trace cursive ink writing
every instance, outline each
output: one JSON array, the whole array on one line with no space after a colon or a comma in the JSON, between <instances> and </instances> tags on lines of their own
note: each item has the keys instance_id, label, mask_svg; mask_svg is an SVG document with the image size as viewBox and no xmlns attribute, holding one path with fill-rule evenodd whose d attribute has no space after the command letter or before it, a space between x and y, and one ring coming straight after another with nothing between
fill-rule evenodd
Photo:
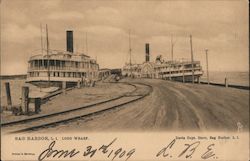
<instances>
[{"instance_id":1,"label":"cursive ink writing","mask_svg":"<svg viewBox=\"0 0 250 161\"><path fill-rule=\"evenodd\" d=\"M216 144L211 144L207 147L207 151L200 157L203 159L207 159L212 157L215 156L214 151L213 153L213 148L215 145Z\"/></svg>"},{"instance_id":2,"label":"cursive ink writing","mask_svg":"<svg viewBox=\"0 0 250 161\"><path fill-rule=\"evenodd\" d=\"M130 150L126 150L121 147L117 148L112 147L112 145L116 142L117 138L114 138L110 143L101 145L96 148L90 145L87 145L83 152L83 157L87 157L91 158L95 156L97 153L102 154L106 156L106 158L110 158L111 161L112 161L117 158L124 158L125 161L132 157L136 150L137 149L133 148ZM81 152L75 149L69 150L59 150L55 149L55 147L56 141L52 141L47 148L43 151L41 153L38 158L38 161L42 161L46 159L53 158L71 158L77 155L77 154Z\"/></svg>"},{"instance_id":3,"label":"cursive ink writing","mask_svg":"<svg viewBox=\"0 0 250 161\"><path fill-rule=\"evenodd\" d=\"M214 150L215 144L213 143L208 145L205 149L201 147L200 147L198 152L196 152L201 143L200 141L193 142L188 144L184 144L184 148L182 149L180 149L180 145L178 144L182 143L178 140L174 139L166 146L162 148L156 153L156 157L162 157L166 158L166 157L174 159L180 158L191 159L195 152L196 153L200 154L200 158L205 160L210 158L217 159L215 152L214 154Z\"/></svg>"},{"instance_id":4,"label":"cursive ink writing","mask_svg":"<svg viewBox=\"0 0 250 161\"><path fill-rule=\"evenodd\" d=\"M115 138L109 142L105 144L95 145L94 146L89 144L83 147L81 152L75 148L70 149L72 150L67 150L59 148L58 145L56 147L56 140L52 140L52 142L47 146L45 150L42 150L41 154L38 157L38 161L60 159L65 159L69 160L71 158L76 157L80 154L81 157L84 157L84 159L90 160L94 157L94 160L98 159L107 160L112 161L117 160L121 160L126 161L134 156L136 152L136 148L126 149L123 147L117 145L118 140L119 139ZM185 159L189 159L193 157L193 155L195 159L199 154L200 159L204 159L204 160L213 158L214 159L218 159L215 153L215 144L213 143L201 146L200 144L205 144L200 141L191 142L185 143L175 138L169 143L165 144L165 146L158 151L155 156L159 158L161 157L165 158L178 159L178 158Z\"/></svg>"},{"instance_id":5,"label":"cursive ink writing","mask_svg":"<svg viewBox=\"0 0 250 161\"><path fill-rule=\"evenodd\" d=\"M70 158L73 157L79 153L80 152L75 149L70 150L72 151L66 150L55 150L53 149L56 142L57 141L52 141L47 149L45 150L39 155L38 160L41 161L45 159L50 157L55 158L55 157L60 158L62 157L65 158L69 156Z\"/></svg>"},{"instance_id":6,"label":"cursive ink writing","mask_svg":"<svg viewBox=\"0 0 250 161\"><path fill-rule=\"evenodd\" d=\"M156 157L158 157L162 154L163 157L167 157L169 155L168 150L172 148L175 143L176 140L174 138L173 142L172 140L170 144L169 144L157 153Z\"/></svg>"},{"instance_id":7,"label":"cursive ink writing","mask_svg":"<svg viewBox=\"0 0 250 161\"><path fill-rule=\"evenodd\" d=\"M107 153L108 152L108 148L118 139L116 137L112 142L107 145L102 145L99 149L100 151L101 149L103 153Z\"/></svg>"},{"instance_id":8,"label":"cursive ink writing","mask_svg":"<svg viewBox=\"0 0 250 161\"><path fill-rule=\"evenodd\" d=\"M178 157L180 157L185 154L186 154L185 158L189 158L192 157L193 154L198 146L199 146L200 142L201 141L196 141L198 142L195 142L191 144L185 144L186 148L184 149Z\"/></svg>"},{"instance_id":9,"label":"cursive ink writing","mask_svg":"<svg viewBox=\"0 0 250 161\"><path fill-rule=\"evenodd\" d=\"M127 151L120 147L121 148L116 149L116 150L111 148L112 145L116 142L117 138L116 138L108 144L106 145L104 144L99 147L100 148L95 148L91 146L87 146L86 150L84 151L83 156L88 156L88 154L90 158L96 154L97 152L101 152L103 154L108 154L107 157L108 158L112 156L112 161L116 158L119 157L119 158L126 157L125 161L126 160L127 160L135 153L135 149L134 148L127 152Z\"/></svg>"},{"instance_id":10,"label":"cursive ink writing","mask_svg":"<svg viewBox=\"0 0 250 161\"><path fill-rule=\"evenodd\" d=\"M84 151L83 156L87 156L90 155L90 158L94 156L97 150L98 149L93 149L93 147L91 146L87 146L86 149L86 151Z\"/></svg>"}]
</instances>

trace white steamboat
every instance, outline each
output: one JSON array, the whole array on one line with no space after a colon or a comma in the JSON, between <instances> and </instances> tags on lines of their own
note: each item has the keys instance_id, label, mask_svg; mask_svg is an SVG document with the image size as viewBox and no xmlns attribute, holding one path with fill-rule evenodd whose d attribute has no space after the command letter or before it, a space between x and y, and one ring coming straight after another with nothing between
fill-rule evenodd
<instances>
[{"instance_id":1,"label":"white steamboat","mask_svg":"<svg viewBox=\"0 0 250 161\"><path fill-rule=\"evenodd\" d=\"M99 66L95 59L90 58L89 56L82 53L73 52L73 31L67 31L67 51L49 50L50 49L45 50L38 54L30 57L28 64L28 72L26 82L34 84L41 87L56 86L62 87L62 82L66 82L67 86L72 86L76 85L78 81L90 80L94 80L98 79L98 74Z\"/></svg>"},{"instance_id":2,"label":"white steamboat","mask_svg":"<svg viewBox=\"0 0 250 161\"><path fill-rule=\"evenodd\" d=\"M126 63L122 70L122 75L127 76L139 78L153 78L178 81L186 82L195 81L199 82L200 78L203 74L203 71L199 61L180 60L178 61L164 61L161 56L158 56L155 61L156 62L150 62L149 45L150 44L146 44L146 59L144 63L140 64L138 64Z\"/></svg>"}]
</instances>

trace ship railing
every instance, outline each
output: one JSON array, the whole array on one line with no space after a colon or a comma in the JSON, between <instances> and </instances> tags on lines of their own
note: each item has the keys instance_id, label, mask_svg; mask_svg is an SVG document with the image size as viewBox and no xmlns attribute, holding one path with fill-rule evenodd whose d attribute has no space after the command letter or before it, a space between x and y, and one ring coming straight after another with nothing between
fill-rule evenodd
<instances>
[{"instance_id":1,"label":"ship railing","mask_svg":"<svg viewBox=\"0 0 250 161\"><path fill-rule=\"evenodd\" d=\"M155 70L160 72L161 71L180 71L184 70L184 71L188 70L192 70L193 69L191 68L182 68L184 67L177 68L173 68L170 67L166 68L156 68ZM201 70L202 69L200 65L199 67L197 67L193 68L195 70Z\"/></svg>"},{"instance_id":2,"label":"ship railing","mask_svg":"<svg viewBox=\"0 0 250 161\"><path fill-rule=\"evenodd\" d=\"M187 71L183 73L184 72L178 71L180 72L170 72L172 73L168 72L161 72L157 73L160 75L167 76L172 76L187 75L192 75L192 71ZM202 75L203 73L203 71L197 70L195 72L194 70L194 75Z\"/></svg>"},{"instance_id":3,"label":"ship railing","mask_svg":"<svg viewBox=\"0 0 250 161\"><path fill-rule=\"evenodd\" d=\"M64 70L69 71L67 70L75 71L90 70L98 70L96 69L92 68L94 69L88 68L82 68L68 67L54 67L50 66L49 69L50 70L52 71L57 70L63 71ZM30 67L29 66L28 71L35 71L44 70L48 70L48 67Z\"/></svg>"},{"instance_id":4,"label":"ship railing","mask_svg":"<svg viewBox=\"0 0 250 161\"><path fill-rule=\"evenodd\" d=\"M171 74L176 73L187 73L191 72L192 74L192 69L187 69L185 70L174 70L176 71L171 70L167 70L163 71L165 70L157 71L157 73L173 73ZM204 72L200 69L194 69L194 72Z\"/></svg>"}]
</instances>

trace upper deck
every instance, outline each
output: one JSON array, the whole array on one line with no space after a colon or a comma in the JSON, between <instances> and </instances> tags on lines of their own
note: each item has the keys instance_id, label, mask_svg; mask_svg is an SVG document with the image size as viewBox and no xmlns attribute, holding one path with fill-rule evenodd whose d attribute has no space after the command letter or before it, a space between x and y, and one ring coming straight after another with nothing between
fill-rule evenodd
<instances>
[{"instance_id":1,"label":"upper deck","mask_svg":"<svg viewBox=\"0 0 250 161\"><path fill-rule=\"evenodd\" d=\"M27 81L36 81L47 80L49 76L52 81L60 81L64 80L71 81L76 81L82 78L82 77L87 78L85 77L92 78L97 77L98 73L99 67L95 59L92 59L88 56L82 53L72 53L63 51L49 50L48 54L47 56L47 51L42 51L42 52L31 57L30 58L28 62L28 74Z\"/></svg>"},{"instance_id":2,"label":"upper deck","mask_svg":"<svg viewBox=\"0 0 250 161\"><path fill-rule=\"evenodd\" d=\"M82 53L75 52L73 55L72 53L65 51L53 50L49 50L48 55L46 50L44 50L30 57L29 62L35 60L45 60L49 59L58 60L68 61L66 60L73 61L91 61L91 63L96 63L96 61L95 59L91 59L89 56Z\"/></svg>"}]
</instances>

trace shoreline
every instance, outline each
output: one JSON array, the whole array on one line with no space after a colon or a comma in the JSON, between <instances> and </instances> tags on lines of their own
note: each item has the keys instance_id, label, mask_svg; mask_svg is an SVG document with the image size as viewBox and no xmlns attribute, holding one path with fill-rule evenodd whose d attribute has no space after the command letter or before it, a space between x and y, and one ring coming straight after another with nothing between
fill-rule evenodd
<instances>
[{"instance_id":1,"label":"shoreline","mask_svg":"<svg viewBox=\"0 0 250 161\"><path fill-rule=\"evenodd\" d=\"M1 93L1 102L0 106L3 107L3 106L7 106L6 95L5 87L4 86L4 82L8 82L9 81L11 86L11 90L12 104L16 106L20 104L19 101L21 97L21 86L25 85L25 79L18 78L16 79L2 79L1 88L2 88ZM30 91L31 89L30 95L33 97L37 96L39 97L43 97L50 94L52 92L39 92L39 89L33 85L28 85L31 87ZM248 85L242 85L234 84L230 84L230 80L229 79L228 88L232 88L244 90L250 90L250 84ZM225 89L225 83L210 81L210 85L212 86L219 87L224 87ZM18 86L14 84L17 83L14 81L24 81L20 87L16 87ZM208 85L207 81L204 81L204 79L200 81L200 85ZM14 88L20 88L18 93L14 90L17 90ZM183 84L193 84L190 82L186 82ZM174 81L169 81L171 82L176 82ZM195 84L198 84L196 81ZM177 83L181 83L183 82L179 82ZM166 80L164 81L168 81L169 80ZM162 80L160 79L159 79L157 80ZM147 79L146 77L145 79Z\"/></svg>"}]
</instances>

